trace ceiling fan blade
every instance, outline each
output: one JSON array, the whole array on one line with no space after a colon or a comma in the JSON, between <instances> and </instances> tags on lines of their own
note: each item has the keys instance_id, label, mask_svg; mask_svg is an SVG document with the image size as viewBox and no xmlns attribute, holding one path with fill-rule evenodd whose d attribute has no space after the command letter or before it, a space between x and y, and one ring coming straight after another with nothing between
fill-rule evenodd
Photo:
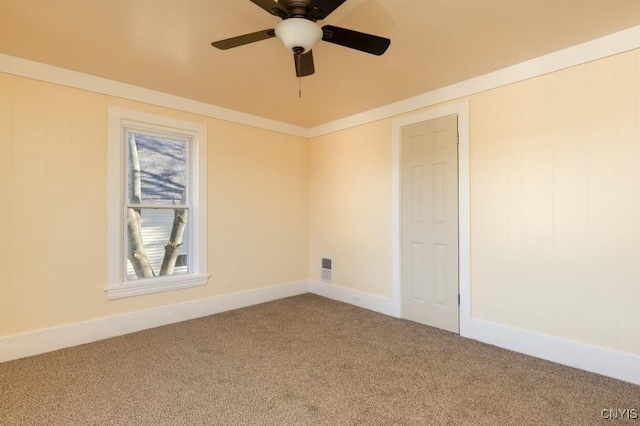
<instances>
[{"instance_id":1,"label":"ceiling fan blade","mask_svg":"<svg viewBox=\"0 0 640 426\"><path fill-rule=\"evenodd\" d=\"M288 17L288 10L278 3L273 0L250 0L250 1L263 9L271 14L279 17L283 19Z\"/></svg>"},{"instance_id":2,"label":"ceiling fan blade","mask_svg":"<svg viewBox=\"0 0 640 426\"><path fill-rule=\"evenodd\" d=\"M294 54L294 58L296 73L297 77L303 77L311 75L315 73L313 54L311 50L306 53L302 55L298 55Z\"/></svg>"},{"instance_id":3,"label":"ceiling fan blade","mask_svg":"<svg viewBox=\"0 0 640 426\"><path fill-rule=\"evenodd\" d=\"M329 25L322 27L323 32L323 36L322 40L368 53L380 56L386 51L390 44L390 40L386 38L359 32Z\"/></svg>"},{"instance_id":4,"label":"ceiling fan blade","mask_svg":"<svg viewBox=\"0 0 640 426\"><path fill-rule=\"evenodd\" d=\"M223 40L212 42L212 46L222 50L226 50L259 41L275 37L275 32L273 29L269 29L239 36Z\"/></svg>"},{"instance_id":5,"label":"ceiling fan blade","mask_svg":"<svg viewBox=\"0 0 640 426\"><path fill-rule=\"evenodd\" d=\"M314 20L320 20L324 19L347 0L310 0L307 6L308 18Z\"/></svg>"}]
</instances>

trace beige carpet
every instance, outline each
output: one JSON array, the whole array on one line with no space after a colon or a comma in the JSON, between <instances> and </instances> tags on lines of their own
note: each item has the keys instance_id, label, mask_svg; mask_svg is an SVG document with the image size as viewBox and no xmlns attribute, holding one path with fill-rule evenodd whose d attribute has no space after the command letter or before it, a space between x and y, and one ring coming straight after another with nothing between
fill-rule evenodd
<instances>
[{"instance_id":1,"label":"beige carpet","mask_svg":"<svg viewBox=\"0 0 640 426\"><path fill-rule=\"evenodd\" d=\"M0 425L452 425L581 425L611 423L599 419L602 408L640 408L640 387L496 348L411 322L396 319L312 295L304 295L2 364L0 364Z\"/></svg>"}]
</instances>

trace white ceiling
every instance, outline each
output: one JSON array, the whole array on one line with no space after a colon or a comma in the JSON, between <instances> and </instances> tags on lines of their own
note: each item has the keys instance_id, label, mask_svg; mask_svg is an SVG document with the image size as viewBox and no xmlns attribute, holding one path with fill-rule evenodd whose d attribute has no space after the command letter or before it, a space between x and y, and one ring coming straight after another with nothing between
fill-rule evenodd
<instances>
[{"instance_id":1,"label":"white ceiling","mask_svg":"<svg viewBox=\"0 0 640 426\"><path fill-rule=\"evenodd\" d=\"M119 81L305 127L312 127L417 95L640 24L640 0L349 0L319 25L330 24L390 38L392 42L386 55L379 57L323 42L314 48L316 74L302 79L303 98L299 98L292 56L276 38L225 51L212 48L209 42L273 27L280 20L246 0L0 0L0 53L36 61Z\"/></svg>"}]
</instances>

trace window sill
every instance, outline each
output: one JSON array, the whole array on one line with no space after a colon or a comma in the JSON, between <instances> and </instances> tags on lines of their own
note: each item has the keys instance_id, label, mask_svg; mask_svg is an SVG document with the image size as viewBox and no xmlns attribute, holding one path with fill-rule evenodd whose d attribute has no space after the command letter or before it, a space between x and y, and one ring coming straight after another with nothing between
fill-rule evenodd
<instances>
[{"instance_id":1,"label":"window sill","mask_svg":"<svg viewBox=\"0 0 640 426\"><path fill-rule=\"evenodd\" d=\"M144 279L134 282L128 282L113 286L109 286L105 289L108 299L112 300L176 290L207 285L209 274L191 274L182 276L160 277Z\"/></svg>"}]
</instances>

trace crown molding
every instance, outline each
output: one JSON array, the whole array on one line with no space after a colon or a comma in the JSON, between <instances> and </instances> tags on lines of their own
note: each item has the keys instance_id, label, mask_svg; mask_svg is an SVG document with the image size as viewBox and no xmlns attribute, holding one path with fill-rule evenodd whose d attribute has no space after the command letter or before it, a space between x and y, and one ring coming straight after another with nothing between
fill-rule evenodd
<instances>
[{"instance_id":1,"label":"crown molding","mask_svg":"<svg viewBox=\"0 0 640 426\"><path fill-rule=\"evenodd\" d=\"M84 90L182 111L244 125L306 138L308 137L308 129L303 127L237 111L198 101L95 76L3 54L0 54L0 72Z\"/></svg>"},{"instance_id":2,"label":"crown molding","mask_svg":"<svg viewBox=\"0 0 640 426\"><path fill-rule=\"evenodd\" d=\"M479 93L565 69L636 49L640 47L640 25L561 50L461 82L364 112L323 124L309 129L308 137L312 138L381 120L473 95Z\"/></svg>"},{"instance_id":3,"label":"crown molding","mask_svg":"<svg viewBox=\"0 0 640 426\"><path fill-rule=\"evenodd\" d=\"M500 87L565 69L640 48L640 25L580 44L568 48L426 93L310 128L303 127L225 108L116 81L11 56L0 53L0 72L52 83L164 107L249 126L301 137L309 139L414 111Z\"/></svg>"}]
</instances>

